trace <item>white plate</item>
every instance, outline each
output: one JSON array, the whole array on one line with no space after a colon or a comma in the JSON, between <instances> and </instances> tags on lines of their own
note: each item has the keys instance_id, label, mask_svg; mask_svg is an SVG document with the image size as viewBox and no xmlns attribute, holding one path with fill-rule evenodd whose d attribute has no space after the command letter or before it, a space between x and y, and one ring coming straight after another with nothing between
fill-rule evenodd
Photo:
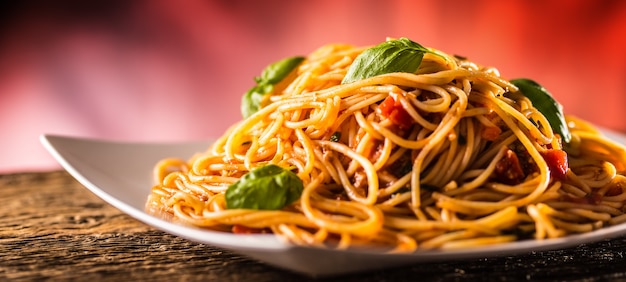
<instances>
[{"instance_id":1,"label":"white plate","mask_svg":"<svg viewBox=\"0 0 626 282\"><path fill-rule=\"evenodd\" d=\"M210 141L172 144L140 143L128 143L48 135L41 135L41 142L46 148L69 173L88 189L108 203L135 218L160 230L194 241L207 244L232 251L278 267L315 276L331 275L393 267L424 262L447 261L482 258L491 256L512 255L544 250L565 248L626 234L626 224L609 227L588 233L549 240L528 240L474 249L445 251L419 251L408 254L390 254L375 250L350 250L346 251L296 246L281 241L270 235L240 235L206 230L174 224L145 213L144 206L152 185L152 168L157 161L165 157L180 157L185 158L207 149ZM614 132L604 131L611 138L623 144L626 140L626 136Z\"/></svg>"}]
</instances>

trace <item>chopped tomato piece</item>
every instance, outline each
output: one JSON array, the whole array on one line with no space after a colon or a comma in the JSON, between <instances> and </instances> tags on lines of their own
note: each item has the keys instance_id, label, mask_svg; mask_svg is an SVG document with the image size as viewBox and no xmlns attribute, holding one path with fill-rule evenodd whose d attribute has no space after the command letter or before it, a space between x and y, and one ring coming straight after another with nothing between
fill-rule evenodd
<instances>
[{"instance_id":1,"label":"chopped tomato piece","mask_svg":"<svg viewBox=\"0 0 626 282\"><path fill-rule=\"evenodd\" d=\"M257 228L253 228L242 225L237 224L232 226L232 233L239 234L253 234L268 233L268 231L267 229Z\"/></svg>"},{"instance_id":2,"label":"chopped tomato piece","mask_svg":"<svg viewBox=\"0 0 626 282\"><path fill-rule=\"evenodd\" d=\"M481 132L481 137L486 140L490 141L494 141L499 137L502 132L502 131L500 128L492 126L488 126L490 127L484 127Z\"/></svg>"},{"instance_id":3,"label":"chopped tomato piece","mask_svg":"<svg viewBox=\"0 0 626 282\"><path fill-rule=\"evenodd\" d=\"M402 129L405 130L410 128L414 122L413 118L407 113L400 102L395 100L393 97L389 96L379 105L381 115L389 119L393 123L397 125Z\"/></svg>"},{"instance_id":4,"label":"chopped tomato piece","mask_svg":"<svg viewBox=\"0 0 626 282\"><path fill-rule=\"evenodd\" d=\"M541 153L541 154L546 162L550 170L551 176L557 179L562 180L566 178L566 174L568 170L568 165L567 154L565 151L557 149L550 149Z\"/></svg>"},{"instance_id":5,"label":"chopped tomato piece","mask_svg":"<svg viewBox=\"0 0 626 282\"><path fill-rule=\"evenodd\" d=\"M622 194L623 192L622 184L620 183L613 183L615 184L611 184L611 185L608 189L605 194L605 196L616 196Z\"/></svg>"},{"instance_id":6,"label":"chopped tomato piece","mask_svg":"<svg viewBox=\"0 0 626 282\"><path fill-rule=\"evenodd\" d=\"M495 168L495 176L497 180L501 182L506 184L513 185L521 183L525 177L525 174L520 163L519 159L514 151L507 149L503 158L498 161Z\"/></svg>"}]
</instances>

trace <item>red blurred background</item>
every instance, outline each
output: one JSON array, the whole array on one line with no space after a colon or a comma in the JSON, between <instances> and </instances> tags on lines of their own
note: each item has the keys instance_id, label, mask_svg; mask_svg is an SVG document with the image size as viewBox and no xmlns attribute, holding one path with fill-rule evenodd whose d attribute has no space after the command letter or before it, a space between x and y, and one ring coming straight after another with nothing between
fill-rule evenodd
<instances>
[{"instance_id":1,"label":"red blurred background","mask_svg":"<svg viewBox=\"0 0 626 282\"><path fill-rule=\"evenodd\" d=\"M543 84L564 106L567 113L574 114L607 128L626 132L626 1L390 1L347 1L343 0L303 1L128 1L114 0L62 1L12 1L1 5L0 25L0 172L49 169L59 167L39 143L38 136L44 133L133 141L175 141L216 137L240 117L239 104L241 95L252 86L253 78L268 64L286 56L303 55L326 43L347 43L357 45L372 45L384 41L386 37L408 37L424 45L467 57L483 65L496 66L506 78L529 77Z\"/></svg>"}]
</instances>

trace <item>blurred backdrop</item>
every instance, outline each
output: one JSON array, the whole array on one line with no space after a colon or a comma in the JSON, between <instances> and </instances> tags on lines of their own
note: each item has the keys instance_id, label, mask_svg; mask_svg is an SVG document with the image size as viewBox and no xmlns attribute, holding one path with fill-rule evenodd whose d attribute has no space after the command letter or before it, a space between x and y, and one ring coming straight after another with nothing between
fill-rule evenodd
<instances>
[{"instance_id":1,"label":"blurred backdrop","mask_svg":"<svg viewBox=\"0 0 626 282\"><path fill-rule=\"evenodd\" d=\"M252 79L268 64L286 56L303 55L326 43L347 43L357 45L372 45L384 41L386 37L408 37L424 45L464 56L483 65L498 67L505 78L526 77L535 79L551 91L564 106L567 113L578 115L606 128L626 132L626 1L446 1L386 0L247 1L235 0L209 1L182 1L60 0L56 1L5 1L0 12L0 172L51 169L59 167L39 143L38 136L44 133L133 141L175 141L216 137L240 117L239 104L241 95L254 84Z\"/></svg>"}]
</instances>

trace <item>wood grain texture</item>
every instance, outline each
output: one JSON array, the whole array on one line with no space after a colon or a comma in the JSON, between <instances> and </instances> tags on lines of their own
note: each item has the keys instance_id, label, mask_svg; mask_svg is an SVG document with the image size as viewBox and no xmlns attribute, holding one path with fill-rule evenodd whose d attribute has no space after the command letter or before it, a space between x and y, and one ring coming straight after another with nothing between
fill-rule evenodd
<instances>
[{"instance_id":1,"label":"wood grain texture","mask_svg":"<svg viewBox=\"0 0 626 282\"><path fill-rule=\"evenodd\" d=\"M489 280L511 281L520 280L578 280L595 281L626 279L626 237L619 238L563 250L539 252L521 256L490 258L442 263L426 263L400 268L338 277L314 278L275 268L218 248L193 242L155 230L129 217L99 199L63 171L40 173L20 173L0 176L0 280L21 281L266 281L411 281Z\"/></svg>"}]
</instances>

